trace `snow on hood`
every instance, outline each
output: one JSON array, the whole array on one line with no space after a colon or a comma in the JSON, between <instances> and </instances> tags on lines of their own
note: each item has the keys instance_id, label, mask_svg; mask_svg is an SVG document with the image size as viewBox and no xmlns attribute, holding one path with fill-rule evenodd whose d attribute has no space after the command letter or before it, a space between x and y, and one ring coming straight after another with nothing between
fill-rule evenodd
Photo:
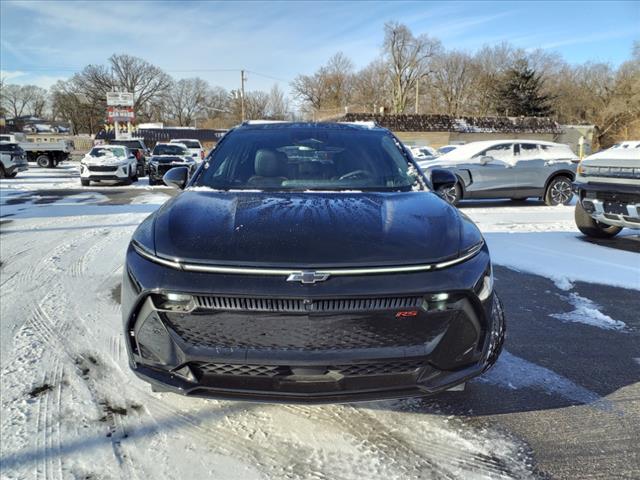
<instances>
[{"instance_id":1,"label":"snow on hood","mask_svg":"<svg viewBox=\"0 0 640 480\"><path fill-rule=\"evenodd\" d=\"M629 160L638 160L638 166L640 166L640 148L631 148L613 147L608 149L598 152L587 157L583 160L583 163L590 164L600 163L594 161L603 160L623 161L620 166L629 165Z\"/></svg>"}]
</instances>

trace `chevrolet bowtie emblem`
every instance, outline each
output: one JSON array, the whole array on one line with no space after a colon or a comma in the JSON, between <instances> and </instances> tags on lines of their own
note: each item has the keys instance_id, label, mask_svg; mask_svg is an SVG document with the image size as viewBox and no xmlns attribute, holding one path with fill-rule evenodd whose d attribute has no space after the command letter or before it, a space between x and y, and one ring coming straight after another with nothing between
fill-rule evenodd
<instances>
[{"instance_id":1,"label":"chevrolet bowtie emblem","mask_svg":"<svg viewBox=\"0 0 640 480\"><path fill-rule=\"evenodd\" d=\"M328 279L330 275L327 273L318 272L314 271L302 271L289 274L287 280L289 282L299 282L305 284L312 284L318 282L324 281Z\"/></svg>"}]
</instances>

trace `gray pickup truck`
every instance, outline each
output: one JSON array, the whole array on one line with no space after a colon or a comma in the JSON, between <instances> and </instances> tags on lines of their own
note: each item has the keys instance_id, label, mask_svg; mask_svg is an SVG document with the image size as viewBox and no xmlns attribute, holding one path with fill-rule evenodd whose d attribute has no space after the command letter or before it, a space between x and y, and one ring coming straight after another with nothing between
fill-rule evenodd
<instances>
[{"instance_id":1,"label":"gray pickup truck","mask_svg":"<svg viewBox=\"0 0 640 480\"><path fill-rule=\"evenodd\" d=\"M17 143L8 142L4 141L0 141L0 178L13 178L20 172L28 169L28 164L25 152Z\"/></svg>"},{"instance_id":2,"label":"gray pickup truck","mask_svg":"<svg viewBox=\"0 0 640 480\"><path fill-rule=\"evenodd\" d=\"M575 209L575 221L579 230L587 236L598 238L608 238L617 235L623 228L640 229L640 141L626 141L590 156L583 160L578 167L574 187L579 199Z\"/></svg>"}]
</instances>

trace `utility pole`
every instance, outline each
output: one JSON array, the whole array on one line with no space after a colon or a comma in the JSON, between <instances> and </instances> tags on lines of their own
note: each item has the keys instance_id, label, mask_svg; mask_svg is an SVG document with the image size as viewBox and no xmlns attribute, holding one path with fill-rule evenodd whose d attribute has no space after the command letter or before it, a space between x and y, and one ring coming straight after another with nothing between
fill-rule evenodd
<instances>
[{"instance_id":1,"label":"utility pole","mask_svg":"<svg viewBox=\"0 0 640 480\"><path fill-rule=\"evenodd\" d=\"M245 78L244 70L241 70L241 119L243 123L245 120L245 96L244 83L246 79Z\"/></svg>"}]
</instances>

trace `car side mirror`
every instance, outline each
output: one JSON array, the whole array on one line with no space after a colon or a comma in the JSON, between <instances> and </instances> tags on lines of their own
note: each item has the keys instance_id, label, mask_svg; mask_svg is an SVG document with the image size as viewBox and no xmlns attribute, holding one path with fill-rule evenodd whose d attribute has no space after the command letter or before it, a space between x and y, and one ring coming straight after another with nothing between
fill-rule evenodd
<instances>
[{"instance_id":1,"label":"car side mirror","mask_svg":"<svg viewBox=\"0 0 640 480\"><path fill-rule=\"evenodd\" d=\"M443 190L449 189L454 187L458 180L456 175L449 170L445 169L435 168L431 170L431 180L433 187L436 192Z\"/></svg>"},{"instance_id":2,"label":"car side mirror","mask_svg":"<svg viewBox=\"0 0 640 480\"><path fill-rule=\"evenodd\" d=\"M494 157L488 156L482 156L479 161L481 165L485 165L495 159L492 158Z\"/></svg>"},{"instance_id":3,"label":"car side mirror","mask_svg":"<svg viewBox=\"0 0 640 480\"><path fill-rule=\"evenodd\" d=\"M184 189L187 183L189 171L188 167L181 166L172 168L163 176L163 181L166 185L180 190Z\"/></svg>"}]
</instances>

